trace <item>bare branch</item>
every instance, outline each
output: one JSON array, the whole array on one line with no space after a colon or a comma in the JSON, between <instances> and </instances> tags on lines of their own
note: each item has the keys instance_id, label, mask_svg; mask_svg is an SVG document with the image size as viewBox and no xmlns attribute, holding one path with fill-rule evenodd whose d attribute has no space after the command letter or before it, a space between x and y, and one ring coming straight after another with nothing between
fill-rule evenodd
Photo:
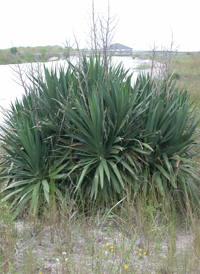
<instances>
[{"instance_id":1,"label":"bare branch","mask_svg":"<svg viewBox=\"0 0 200 274\"><path fill-rule=\"evenodd\" d=\"M70 39L66 39L64 44L64 48L67 50L66 57L64 54L64 58L70 61L71 61L71 51L74 46L75 43L71 44Z\"/></svg>"},{"instance_id":2,"label":"bare branch","mask_svg":"<svg viewBox=\"0 0 200 274\"><path fill-rule=\"evenodd\" d=\"M36 86L34 76L34 71L35 73L32 62L31 63L31 71L30 75L32 76L33 92L34 107L35 111L35 112L36 128L39 129L38 115L37 111L36 96Z\"/></svg>"},{"instance_id":3,"label":"bare branch","mask_svg":"<svg viewBox=\"0 0 200 274\"><path fill-rule=\"evenodd\" d=\"M24 65L22 69L19 63L18 63L13 66L15 67L10 66L11 70L12 69L14 77L18 80L13 79L18 85L22 86L25 92L26 96L28 95L27 85L25 79L27 78L25 77L24 79L24 77L26 70L25 68L24 70Z\"/></svg>"},{"instance_id":4,"label":"bare branch","mask_svg":"<svg viewBox=\"0 0 200 274\"><path fill-rule=\"evenodd\" d=\"M94 2L93 0L92 1L92 25L91 29L92 28L93 35L92 46L94 42L95 55L97 59L97 53L98 55L97 48L98 48L97 43L97 33L96 26L97 28L95 17Z\"/></svg>"},{"instance_id":5,"label":"bare branch","mask_svg":"<svg viewBox=\"0 0 200 274\"><path fill-rule=\"evenodd\" d=\"M83 98L86 109L89 117L90 117L90 113L86 100L82 86L82 84L80 80L78 72L75 66L75 71L76 77L78 81L80 90Z\"/></svg>"},{"instance_id":6,"label":"bare branch","mask_svg":"<svg viewBox=\"0 0 200 274\"><path fill-rule=\"evenodd\" d=\"M173 33L171 30L171 42L170 47L165 47L161 46L161 50L158 52L157 53L156 49L155 45L154 45L151 56L152 63L151 64L151 74L150 78L152 81L153 73L157 74L156 75L157 85L157 94L159 94L161 86L163 80L165 80L166 96L168 97L170 93L170 89L171 87L169 86L170 82L170 72L171 64L173 59L177 54L178 48L177 46L174 50L174 44ZM159 61L155 62L156 55L158 56L159 54Z\"/></svg>"}]
</instances>

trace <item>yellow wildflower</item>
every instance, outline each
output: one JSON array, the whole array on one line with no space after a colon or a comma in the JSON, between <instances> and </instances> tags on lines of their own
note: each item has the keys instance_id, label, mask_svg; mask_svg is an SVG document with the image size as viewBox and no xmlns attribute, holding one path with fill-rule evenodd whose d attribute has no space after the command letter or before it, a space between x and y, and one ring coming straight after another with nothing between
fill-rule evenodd
<instances>
[{"instance_id":1,"label":"yellow wildflower","mask_svg":"<svg viewBox=\"0 0 200 274\"><path fill-rule=\"evenodd\" d=\"M144 255L146 255L146 252L143 252Z\"/></svg>"},{"instance_id":2,"label":"yellow wildflower","mask_svg":"<svg viewBox=\"0 0 200 274\"><path fill-rule=\"evenodd\" d=\"M126 265L123 267L126 269L129 267Z\"/></svg>"},{"instance_id":3,"label":"yellow wildflower","mask_svg":"<svg viewBox=\"0 0 200 274\"><path fill-rule=\"evenodd\" d=\"M143 249L139 249L140 253L142 250Z\"/></svg>"},{"instance_id":4,"label":"yellow wildflower","mask_svg":"<svg viewBox=\"0 0 200 274\"><path fill-rule=\"evenodd\" d=\"M120 236L121 236L121 233L117 234Z\"/></svg>"},{"instance_id":5,"label":"yellow wildflower","mask_svg":"<svg viewBox=\"0 0 200 274\"><path fill-rule=\"evenodd\" d=\"M109 246L109 243L106 243L106 246Z\"/></svg>"}]
</instances>

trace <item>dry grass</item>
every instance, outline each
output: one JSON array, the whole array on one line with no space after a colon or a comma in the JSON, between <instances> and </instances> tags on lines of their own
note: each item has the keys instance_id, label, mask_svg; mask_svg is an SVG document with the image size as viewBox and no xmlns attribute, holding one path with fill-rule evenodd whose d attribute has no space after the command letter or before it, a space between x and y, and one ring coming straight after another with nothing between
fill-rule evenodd
<instances>
[{"instance_id":1,"label":"dry grass","mask_svg":"<svg viewBox=\"0 0 200 274\"><path fill-rule=\"evenodd\" d=\"M0 224L0 233L1 245L4 249L0 256L0 270L2 274L13 273L17 274L22 273L53 273L93 273L97 274L104 273L139 273L200 273L200 230L198 218L194 218L190 211L190 205L184 214L179 215L172 211L166 212L161 206L158 208L153 204L148 205L143 201L138 201L131 203L126 199L119 205L114 207L112 211L105 208L99 209L94 207L89 214L79 212L78 208L71 208L71 205L65 204L62 209L50 214L45 213L40 219L32 219L24 216L16 221L12 223L9 218L4 216ZM54 219L55 223L51 223L51 214L55 214ZM1 213L4 211L5 207L1 205ZM52 225L54 229L53 239L52 237Z\"/></svg>"}]
</instances>

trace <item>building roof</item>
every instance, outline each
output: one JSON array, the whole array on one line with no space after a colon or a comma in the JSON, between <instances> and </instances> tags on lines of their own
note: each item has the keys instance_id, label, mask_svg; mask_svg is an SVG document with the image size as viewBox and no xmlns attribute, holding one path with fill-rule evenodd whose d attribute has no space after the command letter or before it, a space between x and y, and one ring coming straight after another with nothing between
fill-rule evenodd
<instances>
[{"instance_id":1,"label":"building roof","mask_svg":"<svg viewBox=\"0 0 200 274\"><path fill-rule=\"evenodd\" d=\"M126 46L119 43L115 43L115 44L110 45L110 47L108 47L109 49L118 50L132 50L132 48Z\"/></svg>"}]
</instances>

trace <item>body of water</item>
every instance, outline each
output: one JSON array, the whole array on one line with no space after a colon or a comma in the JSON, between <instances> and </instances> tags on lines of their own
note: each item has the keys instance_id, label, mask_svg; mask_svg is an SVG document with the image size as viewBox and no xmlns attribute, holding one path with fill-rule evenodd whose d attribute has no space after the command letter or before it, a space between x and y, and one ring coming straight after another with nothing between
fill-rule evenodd
<instances>
[{"instance_id":1,"label":"body of water","mask_svg":"<svg viewBox=\"0 0 200 274\"><path fill-rule=\"evenodd\" d=\"M15 65L0 65L0 83L1 87L0 92L0 105L2 108L9 109L10 103L16 99L16 98L21 99L21 98L25 91L24 90L22 86L20 81L19 76L16 72L17 70L17 66ZM137 67L142 64L144 60L137 59L133 59L130 57L118 57L114 56L112 60L114 61L112 62L116 64L122 62L123 62L124 66L126 69L130 69L131 72L134 71L133 76L133 83L137 77L139 70L137 70ZM64 60L60 60L62 61L57 61L44 63L45 67L51 68L63 66L67 67L67 62ZM25 80L25 71L26 72L30 69L31 65L29 64L21 64L20 67L21 71L24 72L23 76ZM3 119L3 115L4 114L0 113L0 123L2 123ZM72 63L74 63L77 61L74 59L72 59ZM42 62L41 67L42 68L43 67L43 63ZM145 62L150 62L147 60L145 60Z\"/></svg>"}]
</instances>

